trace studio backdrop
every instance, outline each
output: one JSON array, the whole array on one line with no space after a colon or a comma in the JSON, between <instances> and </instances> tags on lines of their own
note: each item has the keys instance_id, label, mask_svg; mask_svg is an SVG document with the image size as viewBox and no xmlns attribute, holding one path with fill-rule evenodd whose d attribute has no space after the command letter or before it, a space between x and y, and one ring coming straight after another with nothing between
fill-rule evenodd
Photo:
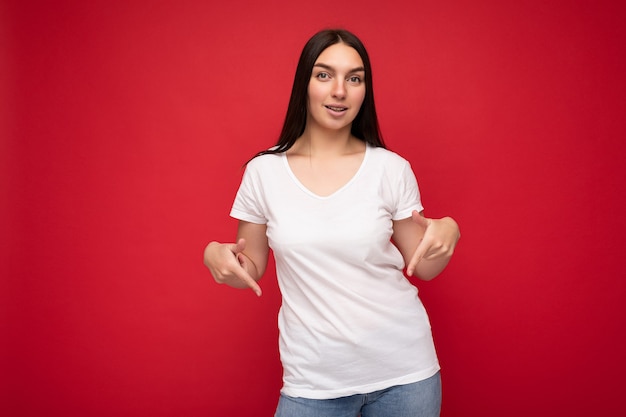
<instances>
[{"instance_id":1,"label":"studio backdrop","mask_svg":"<svg viewBox=\"0 0 626 417\"><path fill-rule=\"evenodd\" d=\"M460 224L462 237L449 267L432 282L414 281L430 315L443 378L443 417L614 416L622 410L626 370L624 344L626 288L624 267L625 203L625 15L622 1L361 1L357 2L243 1L2 1L0 5L0 277L0 414L7 416L272 416L281 386L277 323L280 300L272 261L261 283L264 295L217 285L201 262L208 241L232 242L237 222L227 217L247 159L275 143L283 122L298 56L306 40L321 28L342 27L355 32L368 47L373 65L374 92L386 145L410 161L418 179L427 217L453 216Z\"/></svg>"}]
</instances>

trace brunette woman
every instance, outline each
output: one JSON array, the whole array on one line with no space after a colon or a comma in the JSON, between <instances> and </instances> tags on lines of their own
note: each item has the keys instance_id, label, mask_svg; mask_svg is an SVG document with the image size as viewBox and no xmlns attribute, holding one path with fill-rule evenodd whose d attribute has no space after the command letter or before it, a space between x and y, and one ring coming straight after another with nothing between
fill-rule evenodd
<instances>
[{"instance_id":1,"label":"brunette woman","mask_svg":"<svg viewBox=\"0 0 626 417\"><path fill-rule=\"evenodd\" d=\"M276 417L315 416L375 417L438 416L441 402L440 371L427 315L415 287L403 274L430 281L448 264L461 233L453 218L432 219L424 217L418 186L409 162L385 148L379 129L375 108L371 65L365 48L357 37L346 30L324 30L314 35L305 46L299 60L285 122L276 146L260 153L248 163L230 215L239 220L235 243L212 242L205 248L204 261L217 282L240 288L250 288L260 296L258 281L265 272L270 247L274 254L282 302L279 314L280 352L284 375Z\"/></svg>"}]
</instances>

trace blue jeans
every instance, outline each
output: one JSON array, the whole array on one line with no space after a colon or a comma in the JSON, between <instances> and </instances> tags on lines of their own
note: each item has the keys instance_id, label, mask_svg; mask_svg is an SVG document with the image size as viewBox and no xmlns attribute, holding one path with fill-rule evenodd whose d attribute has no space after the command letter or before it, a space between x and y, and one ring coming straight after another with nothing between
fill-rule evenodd
<instances>
[{"instance_id":1,"label":"blue jeans","mask_svg":"<svg viewBox=\"0 0 626 417\"><path fill-rule=\"evenodd\" d=\"M359 394L334 399L320 400L291 397L281 394L275 417L411 417L436 417L440 416L441 400L441 378L439 372L433 376L425 380L410 384L396 386L386 389L366 394Z\"/></svg>"}]
</instances>

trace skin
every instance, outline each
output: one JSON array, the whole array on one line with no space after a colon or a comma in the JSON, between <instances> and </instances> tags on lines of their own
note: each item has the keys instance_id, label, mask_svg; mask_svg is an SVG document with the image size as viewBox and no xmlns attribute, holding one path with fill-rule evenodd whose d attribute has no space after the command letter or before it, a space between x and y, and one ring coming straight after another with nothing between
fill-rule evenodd
<instances>
[{"instance_id":1,"label":"skin","mask_svg":"<svg viewBox=\"0 0 626 417\"><path fill-rule=\"evenodd\" d=\"M348 182L360 167L365 153L365 143L350 134L351 125L359 110L365 96L363 63L357 51L341 42L329 47L320 54L314 66L308 88L308 108L307 121L304 133L287 152L287 158L292 170L300 182L312 192L321 196L328 196ZM429 280L438 275L448 264L460 235L458 224L451 218L430 219L415 211L410 218L393 222L393 242L399 249L405 261L407 275ZM257 282L263 275L266 269L269 251L265 225L239 221L236 243L211 242L204 250L204 262L217 282L237 288L251 288L259 297L262 292Z\"/></svg>"}]
</instances>

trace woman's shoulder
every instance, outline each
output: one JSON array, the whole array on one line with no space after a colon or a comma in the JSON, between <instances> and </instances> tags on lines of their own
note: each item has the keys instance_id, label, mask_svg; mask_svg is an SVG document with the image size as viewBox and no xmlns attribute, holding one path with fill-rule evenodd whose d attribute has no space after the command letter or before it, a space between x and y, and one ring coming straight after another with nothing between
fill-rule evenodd
<instances>
[{"instance_id":1,"label":"woman's shoulder","mask_svg":"<svg viewBox=\"0 0 626 417\"><path fill-rule=\"evenodd\" d=\"M246 169L257 170L263 170L281 163L284 153L276 153L264 151L265 152L261 152L250 159L246 164ZM268 151L272 151L271 147Z\"/></svg>"},{"instance_id":2,"label":"woman's shoulder","mask_svg":"<svg viewBox=\"0 0 626 417\"><path fill-rule=\"evenodd\" d=\"M409 164L409 161L402 156L395 152L385 148L381 147L376 147L370 146L369 152L370 152L372 158L387 165L404 166L405 164Z\"/></svg>"}]
</instances>

